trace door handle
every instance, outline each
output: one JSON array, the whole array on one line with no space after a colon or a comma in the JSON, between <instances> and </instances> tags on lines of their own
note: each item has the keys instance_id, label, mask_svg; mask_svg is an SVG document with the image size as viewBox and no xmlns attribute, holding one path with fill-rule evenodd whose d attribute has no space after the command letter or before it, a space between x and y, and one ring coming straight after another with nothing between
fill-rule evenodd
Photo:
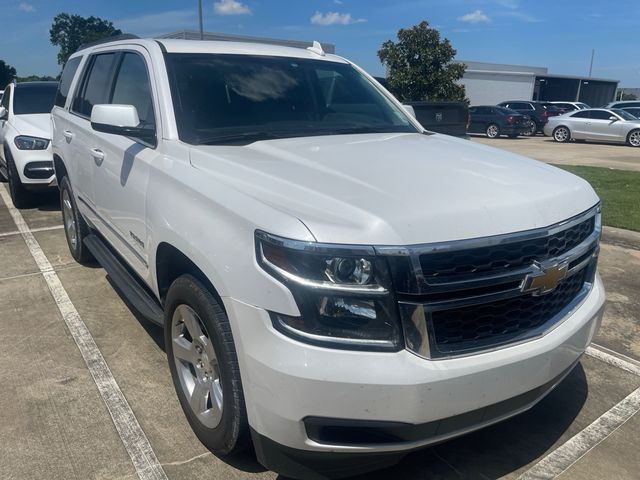
<instances>
[{"instance_id":1,"label":"door handle","mask_svg":"<svg viewBox=\"0 0 640 480\"><path fill-rule=\"evenodd\" d=\"M99 149L95 148L91 148L93 149L90 149L91 155L93 158L101 163L105 156L104 152Z\"/></svg>"},{"instance_id":2,"label":"door handle","mask_svg":"<svg viewBox=\"0 0 640 480\"><path fill-rule=\"evenodd\" d=\"M69 141L70 141L73 139L74 135L74 133L68 130L64 130L63 132L63 136Z\"/></svg>"}]
</instances>

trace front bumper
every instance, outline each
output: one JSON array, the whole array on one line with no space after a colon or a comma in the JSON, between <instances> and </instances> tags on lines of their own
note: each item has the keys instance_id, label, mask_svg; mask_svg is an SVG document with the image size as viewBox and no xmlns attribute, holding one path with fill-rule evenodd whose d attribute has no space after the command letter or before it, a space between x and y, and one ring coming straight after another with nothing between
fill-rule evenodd
<instances>
[{"instance_id":1,"label":"front bumper","mask_svg":"<svg viewBox=\"0 0 640 480\"><path fill-rule=\"evenodd\" d=\"M555 328L542 337L525 343L471 356L434 361L422 359L405 350L395 353L340 351L306 345L284 336L274 330L267 312L229 298L224 299L237 345L248 414L260 460L268 467L290 476L310 478L308 473L301 473L295 452L303 453L302 467L308 463L304 458L316 458L321 454L338 454L342 458L354 457L361 468L372 469L400 454L474 430L517 414L535 404L567 374L588 346L601 320L604 302L604 290L598 276L594 287L580 306ZM414 433L374 442L363 436L325 438L309 429L310 417L317 422L343 420L375 425L380 423L408 425L404 431ZM315 478L337 478L354 472L345 468ZM288 468L274 451L278 451L293 462Z\"/></svg>"}]
</instances>

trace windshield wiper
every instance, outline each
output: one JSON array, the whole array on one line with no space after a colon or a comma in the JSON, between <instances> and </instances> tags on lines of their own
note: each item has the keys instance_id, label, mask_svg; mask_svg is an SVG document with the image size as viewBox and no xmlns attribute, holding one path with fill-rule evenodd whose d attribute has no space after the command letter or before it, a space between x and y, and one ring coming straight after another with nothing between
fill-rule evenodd
<instances>
[{"instance_id":1,"label":"windshield wiper","mask_svg":"<svg viewBox=\"0 0 640 480\"><path fill-rule=\"evenodd\" d=\"M197 140L197 145L214 145L237 144L249 144L257 141L277 139L283 138L286 135L271 133L273 132L259 131L251 131L247 132L243 132L239 133L218 135Z\"/></svg>"}]
</instances>

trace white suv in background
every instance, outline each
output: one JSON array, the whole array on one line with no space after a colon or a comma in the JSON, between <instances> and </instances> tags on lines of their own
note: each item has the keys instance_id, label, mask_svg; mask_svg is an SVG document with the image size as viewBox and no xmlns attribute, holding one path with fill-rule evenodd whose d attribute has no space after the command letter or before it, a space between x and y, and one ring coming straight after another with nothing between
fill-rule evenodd
<instances>
[{"instance_id":1,"label":"white suv in background","mask_svg":"<svg viewBox=\"0 0 640 480\"><path fill-rule=\"evenodd\" d=\"M413 450L495 423L532 407L572 370L589 344L601 318L605 292L596 270L601 224L598 198L587 182L552 166L463 140L426 132L398 101L360 68L339 56L325 54L318 44L309 49L245 43L127 38L90 46L75 53L66 65L53 112L53 152L69 249L79 262L95 256L138 314L164 327L166 350L176 392L188 421L203 444L218 455L229 455L253 443L259 460L269 468L293 478L336 478L383 467Z\"/></svg>"},{"instance_id":2,"label":"white suv in background","mask_svg":"<svg viewBox=\"0 0 640 480\"><path fill-rule=\"evenodd\" d=\"M30 205L33 192L43 188L55 186L56 179L54 174L51 145L51 125L50 114L58 86L58 82L26 82L9 84L5 89L0 106L0 176L8 180L11 198L16 207L23 208Z\"/></svg>"}]
</instances>

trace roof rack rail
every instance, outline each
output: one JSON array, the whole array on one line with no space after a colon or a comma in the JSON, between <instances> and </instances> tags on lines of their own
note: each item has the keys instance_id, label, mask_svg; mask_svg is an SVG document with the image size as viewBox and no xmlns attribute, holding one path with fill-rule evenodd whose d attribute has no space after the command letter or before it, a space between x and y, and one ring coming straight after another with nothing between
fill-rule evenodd
<instances>
[{"instance_id":1,"label":"roof rack rail","mask_svg":"<svg viewBox=\"0 0 640 480\"><path fill-rule=\"evenodd\" d=\"M75 51L79 51L84 49L102 44L123 40L137 39L141 38L139 36L132 34L123 34L114 36L106 37L95 41L84 43Z\"/></svg>"}]
</instances>

